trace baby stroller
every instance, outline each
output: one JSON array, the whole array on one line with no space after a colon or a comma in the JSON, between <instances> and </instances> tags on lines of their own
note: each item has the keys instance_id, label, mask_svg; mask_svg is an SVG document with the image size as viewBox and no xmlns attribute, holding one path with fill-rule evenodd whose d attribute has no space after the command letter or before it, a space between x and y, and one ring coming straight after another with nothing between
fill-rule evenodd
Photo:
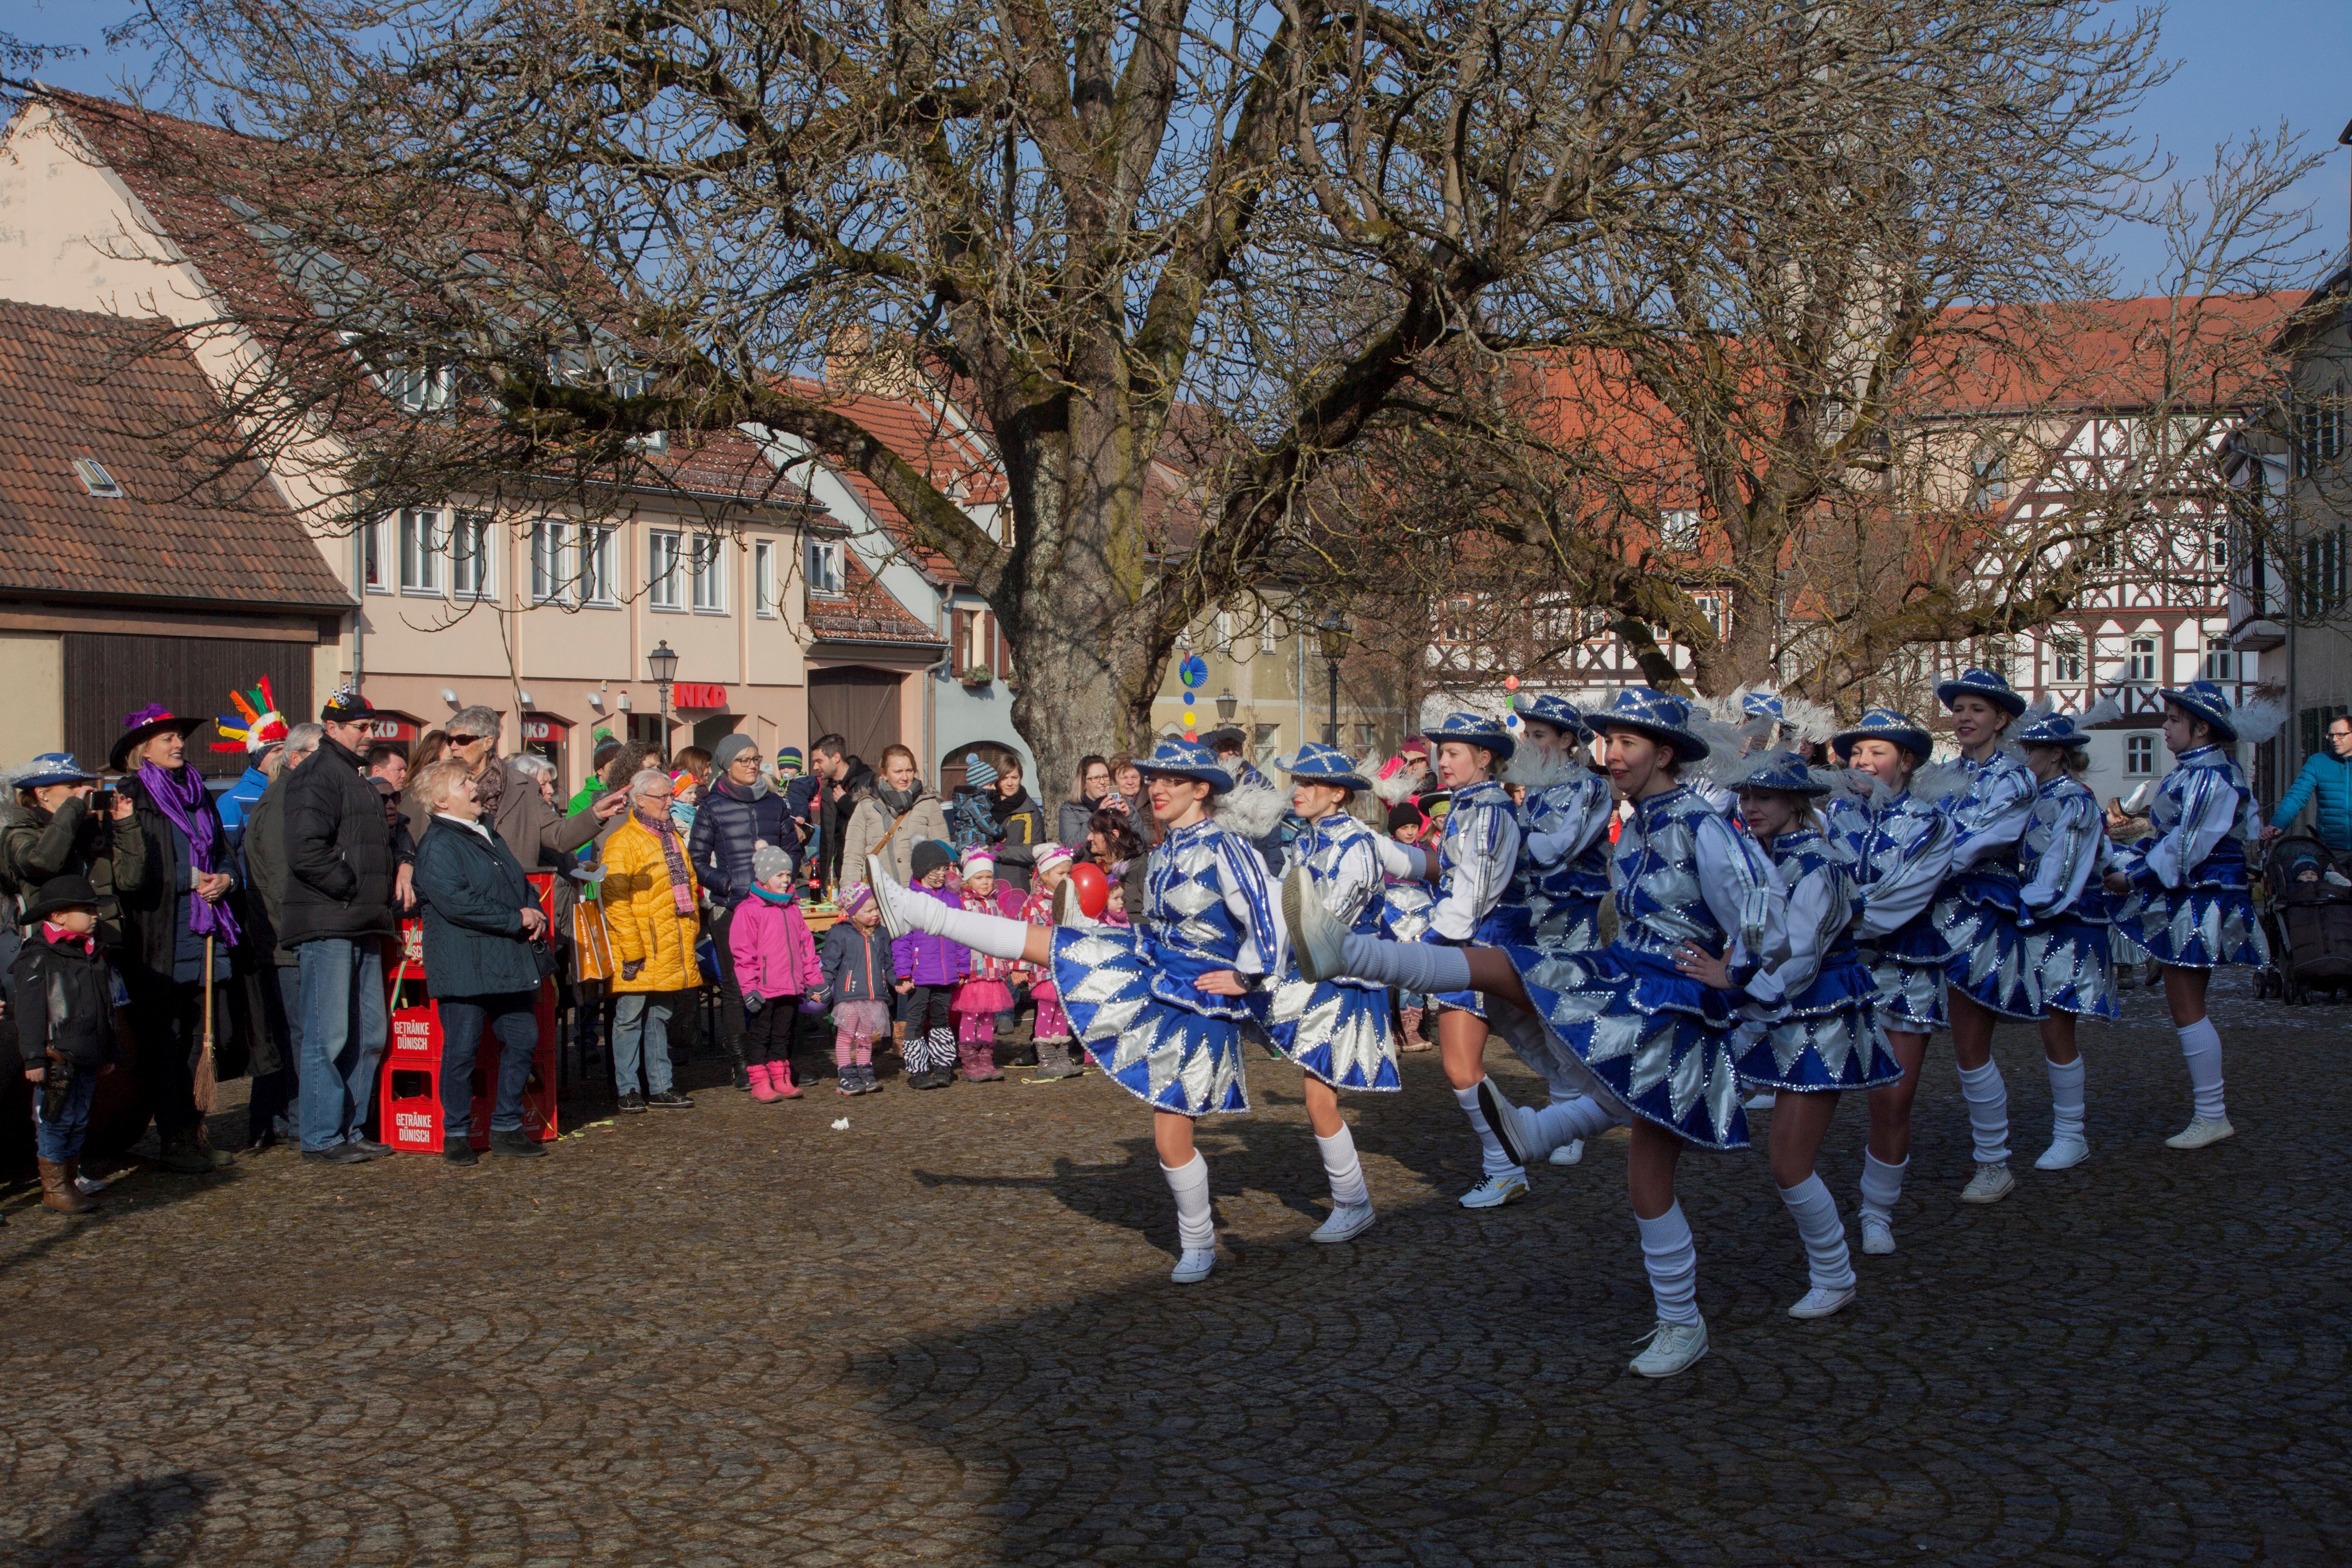
<instances>
[{"instance_id":1,"label":"baby stroller","mask_svg":"<svg viewBox=\"0 0 2352 1568\"><path fill-rule=\"evenodd\" d=\"M2261 915L2273 955L2271 971L2261 978L2264 995L2274 990L2288 1005L2301 1004L2311 990L2326 990L2337 1000L2352 985L2352 877L2347 877L2336 856L2315 838L2300 834L2279 839L2270 849L2263 872L2268 895Z\"/></svg>"}]
</instances>

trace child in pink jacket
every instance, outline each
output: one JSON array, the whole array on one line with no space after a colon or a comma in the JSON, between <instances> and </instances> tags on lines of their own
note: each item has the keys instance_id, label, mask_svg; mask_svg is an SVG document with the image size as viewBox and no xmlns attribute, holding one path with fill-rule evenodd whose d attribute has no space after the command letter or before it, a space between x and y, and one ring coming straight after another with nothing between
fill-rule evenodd
<instances>
[{"instance_id":1,"label":"child in pink jacket","mask_svg":"<svg viewBox=\"0 0 2352 1568\"><path fill-rule=\"evenodd\" d=\"M780 849L762 841L754 849L754 892L734 908L728 940L745 1004L747 1063L752 1098L764 1103L800 1096L792 1076L790 1051L799 1010L821 1007L824 987L814 938L793 897L791 859Z\"/></svg>"}]
</instances>

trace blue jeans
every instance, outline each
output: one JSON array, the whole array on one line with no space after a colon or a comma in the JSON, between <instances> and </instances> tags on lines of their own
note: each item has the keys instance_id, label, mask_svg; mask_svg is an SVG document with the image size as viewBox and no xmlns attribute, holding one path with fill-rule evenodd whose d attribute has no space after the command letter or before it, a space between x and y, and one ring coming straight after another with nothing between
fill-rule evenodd
<instances>
[{"instance_id":1,"label":"blue jeans","mask_svg":"<svg viewBox=\"0 0 2352 1568\"><path fill-rule=\"evenodd\" d=\"M636 1092L641 1054L647 1092L659 1094L672 1087L672 1065L669 1053L668 1027L676 993L625 993L617 998L613 1032L613 1054L617 1092L624 1094Z\"/></svg>"},{"instance_id":2,"label":"blue jeans","mask_svg":"<svg viewBox=\"0 0 2352 1568\"><path fill-rule=\"evenodd\" d=\"M45 1087L37 1083L31 1085L37 1139L37 1158L57 1164L78 1157L83 1145L98 1077L95 1067L82 1067L76 1071L59 1115L54 1123L42 1117Z\"/></svg>"},{"instance_id":3,"label":"blue jeans","mask_svg":"<svg viewBox=\"0 0 2352 1568\"><path fill-rule=\"evenodd\" d=\"M436 999L442 1031L440 1088L443 1104L445 1145L468 1134L473 1098L472 1074L486 1024L501 1047L490 1125L492 1132L517 1131L522 1126L521 1101L538 1043L537 993L526 991Z\"/></svg>"},{"instance_id":4,"label":"blue jeans","mask_svg":"<svg viewBox=\"0 0 2352 1568\"><path fill-rule=\"evenodd\" d=\"M385 1048L388 1022L380 941L321 938L301 944L297 949L301 986L299 1093L301 1142L305 1152L325 1150L358 1136L366 1120L377 1070Z\"/></svg>"}]
</instances>

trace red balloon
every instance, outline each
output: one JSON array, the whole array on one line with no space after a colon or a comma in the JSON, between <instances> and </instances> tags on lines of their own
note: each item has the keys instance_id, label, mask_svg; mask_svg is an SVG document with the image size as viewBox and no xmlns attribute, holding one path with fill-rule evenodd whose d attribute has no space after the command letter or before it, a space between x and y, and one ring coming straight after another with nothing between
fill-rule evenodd
<instances>
[{"instance_id":1,"label":"red balloon","mask_svg":"<svg viewBox=\"0 0 2352 1568\"><path fill-rule=\"evenodd\" d=\"M1109 892L1108 880L1100 868L1089 862L1080 862L1072 868L1070 877L1080 910L1090 919L1100 919L1107 910Z\"/></svg>"}]
</instances>

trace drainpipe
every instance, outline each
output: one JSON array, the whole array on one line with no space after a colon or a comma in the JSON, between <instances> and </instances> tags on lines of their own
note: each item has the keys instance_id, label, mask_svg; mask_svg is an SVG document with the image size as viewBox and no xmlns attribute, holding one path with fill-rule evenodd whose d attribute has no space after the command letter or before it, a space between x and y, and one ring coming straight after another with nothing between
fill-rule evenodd
<instances>
[{"instance_id":1,"label":"drainpipe","mask_svg":"<svg viewBox=\"0 0 2352 1568\"><path fill-rule=\"evenodd\" d=\"M354 690L363 689L364 674L365 543L366 523L362 523L352 534L355 599L352 624L352 681Z\"/></svg>"}]
</instances>

